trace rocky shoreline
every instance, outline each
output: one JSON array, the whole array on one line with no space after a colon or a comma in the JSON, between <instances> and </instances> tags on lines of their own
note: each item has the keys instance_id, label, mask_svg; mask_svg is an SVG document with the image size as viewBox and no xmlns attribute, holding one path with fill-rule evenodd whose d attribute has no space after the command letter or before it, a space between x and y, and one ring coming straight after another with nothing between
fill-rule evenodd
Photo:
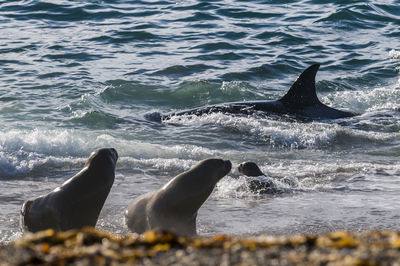
<instances>
[{"instance_id":1,"label":"rocky shoreline","mask_svg":"<svg viewBox=\"0 0 400 266\"><path fill-rule=\"evenodd\" d=\"M190 238L180 237L168 232L156 231L149 231L141 235L134 234L127 236L117 235L91 228L58 233L51 230L44 231L34 234L29 233L9 244L0 246L0 265L126 265L130 264L143 265L307 265L400 265L400 231L369 231L358 233L354 233L339 231L323 235L301 235L289 237L283 236L268 236L264 235L247 238L233 237L226 235L217 235L213 237L202 237Z\"/></svg>"}]
</instances>

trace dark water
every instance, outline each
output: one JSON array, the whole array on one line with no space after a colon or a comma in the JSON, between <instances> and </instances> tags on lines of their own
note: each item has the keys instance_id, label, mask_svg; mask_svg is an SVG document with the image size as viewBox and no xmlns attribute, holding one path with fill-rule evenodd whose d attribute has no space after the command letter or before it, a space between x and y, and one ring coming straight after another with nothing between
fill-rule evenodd
<instances>
[{"instance_id":1,"label":"dark water","mask_svg":"<svg viewBox=\"0 0 400 266\"><path fill-rule=\"evenodd\" d=\"M120 155L115 183L98 222L99 228L121 233L127 232L123 219L123 212L129 202L138 195L160 187L172 177L187 169L201 159L219 157L232 160L234 165L246 160L256 161L265 173L288 191L278 195L255 195L249 191L238 190L244 181L235 169L219 183L215 191L199 211L198 232L204 235L227 233L238 235L316 233L338 230L399 229L400 210L397 203L400 191L400 75L400 1L339 1L328 3L313 1L89 1L0 1L0 158L1 240L7 241L19 235L18 222L19 208L25 199L46 193L79 170L92 150L102 147L115 147ZM317 92L321 101L330 106L361 114L353 118L331 121L305 122L282 119L278 117L236 116L214 114L195 118L185 117L160 124L145 120L144 115L153 112L166 112L223 102L260 99L275 100L280 98L304 69L313 63L321 63L321 68L317 76ZM297 185L286 187L280 180L290 178Z\"/></svg>"}]
</instances>

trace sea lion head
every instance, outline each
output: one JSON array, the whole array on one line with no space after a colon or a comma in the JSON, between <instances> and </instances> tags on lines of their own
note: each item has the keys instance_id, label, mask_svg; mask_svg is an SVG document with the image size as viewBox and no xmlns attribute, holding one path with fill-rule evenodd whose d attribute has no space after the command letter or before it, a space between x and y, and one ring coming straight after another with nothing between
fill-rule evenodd
<instances>
[{"instance_id":1,"label":"sea lion head","mask_svg":"<svg viewBox=\"0 0 400 266\"><path fill-rule=\"evenodd\" d=\"M111 164L115 169L115 165L118 159L118 155L117 151L113 148L102 148L92 152L84 166L89 168L89 169L93 167L100 168L107 167Z\"/></svg>"},{"instance_id":2,"label":"sea lion head","mask_svg":"<svg viewBox=\"0 0 400 266\"><path fill-rule=\"evenodd\" d=\"M263 176L264 174L259 168L256 163L252 162L243 162L238 166L238 170L241 174L252 177Z\"/></svg>"},{"instance_id":3,"label":"sea lion head","mask_svg":"<svg viewBox=\"0 0 400 266\"><path fill-rule=\"evenodd\" d=\"M178 175L169 181L161 190L163 195L171 195L170 201L178 195L182 198L195 198L201 201L196 210L200 207L200 206L208 197L219 180L227 174L228 174L232 166L231 161L214 158L201 161L195 165L189 170Z\"/></svg>"},{"instance_id":4,"label":"sea lion head","mask_svg":"<svg viewBox=\"0 0 400 266\"><path fill-rule=\"evenodd\" d=\"M206 159L200 162L191 169L188 171L198 171L202 173L213 173L215 177L215 182L217 182L223 177L230 172L232 165L230 161L228 160L224 160L216 158L212 158L210 159Z\"/></svg>"}]
</instances>

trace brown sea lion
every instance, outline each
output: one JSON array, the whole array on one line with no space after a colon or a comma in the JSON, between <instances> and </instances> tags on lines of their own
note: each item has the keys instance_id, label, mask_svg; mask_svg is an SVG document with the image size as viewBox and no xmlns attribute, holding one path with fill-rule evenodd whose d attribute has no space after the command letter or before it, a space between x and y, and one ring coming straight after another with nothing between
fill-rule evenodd
<instances>
[{"instance_id":1,"label":"brown sea lion","mask_svg":"<svg viewBox=\"0 0 400 266\"><path fill-rule=\"evenodd\" d=\"M263 179L249 178L246 183L250 191L262 194L269 193L273 193L277 191L277 186L273 183L272 179ZM238 167L238 172L249 177L267 177L260 169L256 163L252 162L242 162Z\"/></svg>"},{"instance_id":2,"label":"brown sea lion","mask_svg":"<svg viewBox=\"0 0 400 266\"><path fill-rule=\"evenodd\" d=\"M101 210L113 184L115 175L115 167L118 157L116 150L112 148L103 148L92 153L81 171L74 176L70 178L61 185L49 193L39 197L25 201L21 210L21 230L34 232L51 228L58 231L64 231L72 229L78 229L87 226L95 226Z\"/></svg>"},{"instance_id":3,"label":"brown sea lion","mask_svg":"<svg viewBox=\"0 0 400 266\"><path fill-rule=\"evenodd\" d=\"M266 176L265 175L260 169L256 163L252 162L243 162L238 166L238 170L241 174L252 177L262 176Z\"/></svg>"},{"instance_id":4,"label":"brown sea lion","mask_svg":"<svg viewBox=\"0 0 400 266\"><path fill-rule=\"evenodd\" d=\"M210 195L218 181L230 171L232 166L229 160L225 161L221 159L206 159L197 164L189 170L178 175L161 188L138 197L129 206L125 214L125 221L129 229L133 232L138 233L142 233L148 230L157 228L171 231L181 235L196 235L196 219L198 210Z\"/></svg>"}]
</instances>

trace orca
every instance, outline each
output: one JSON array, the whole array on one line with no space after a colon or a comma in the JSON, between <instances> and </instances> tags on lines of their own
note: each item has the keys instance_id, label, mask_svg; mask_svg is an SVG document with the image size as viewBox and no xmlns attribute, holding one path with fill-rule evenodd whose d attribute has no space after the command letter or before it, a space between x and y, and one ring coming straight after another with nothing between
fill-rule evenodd
<instances>
[{"instance_id":1,"label":"orca","mask_svg":"<svg viewBox=\"0 0 400 266\"><path fill-rule=\"evenodd\" d=\"M199 116L205 114L220 112L230 114L245 114L262 113L284 115L292 116L296 118L317 120L346 118L356 116L357 114L350 112L339 110L328 106L321 103L316 94L315 79L318 70L320 66L319 64L313 64L302 73L293 84L289 90L281 99L274 101L263 101L265 100L237 102L223 103L215 105L205 106L183 111L164 114L156 113L149 114L147 117L153 120L160 120L158 121L168 120L174 116L191 115Z\"/></svg>"}]
</instances>

